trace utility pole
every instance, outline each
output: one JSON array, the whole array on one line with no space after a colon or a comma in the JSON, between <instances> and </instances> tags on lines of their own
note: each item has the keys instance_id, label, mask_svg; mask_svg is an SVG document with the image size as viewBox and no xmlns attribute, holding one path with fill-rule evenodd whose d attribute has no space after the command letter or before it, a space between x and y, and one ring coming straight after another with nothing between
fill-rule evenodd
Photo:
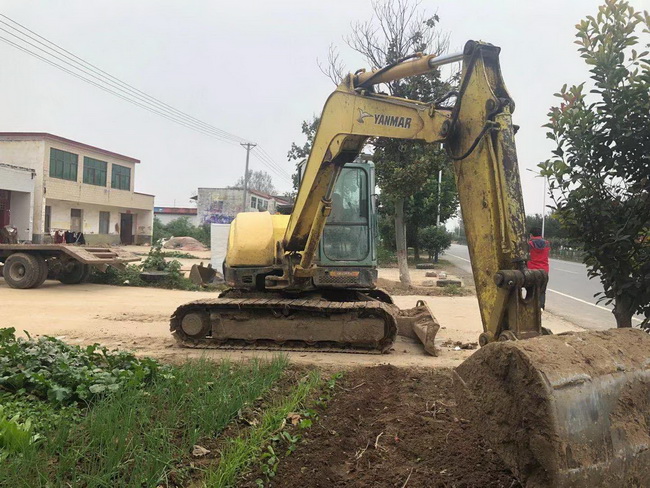
<instances>
[{"instance_id":1,"label":"utility pole","mask_svg":"<svg viewBox=\"0 0 650 488\"><path fill-rule=\"evenodd\" d=\"M438 231L439 231L441 216L440 218L441 206L441 191L442 173L442 169L439 169L438 176L438 189L437 200L438 198L437 207L437 211L436 226ZM435 251L434 262L438 264L439 258L439 254L437 250Z\"/></svg>"},{"instance_id":2,"label":"utility pole","mask_svg":"<svg viewBox=\"0 0 650 488\"><path fill-rule=\"evenodd\" d=\"M442 173L442 169L440 169L438 175L438 196L437 209L437 213L436 226L440 226L440 222L441 202L441 189Z\"/></svg>"},{"instance_id":3,"label":"utility pole","mask_svg":"<svg viewBox=\"0 0 650 488\"><path fill-rule=\"evenodd\" d=\"M543 178L543 199L542 220L541 237L543 238L545 235L545 222L546 206L547 184L547 178L538 172L526 167L526 170L533 173L539 177Z\"/></svg>"},{"instance_id":4,"label":"utility pole","mask_svg":"<svg viewBox=\"0 0 650 488\"><path fill-rule=\"evenodd\" d=\"M241 146L246 148L246 159L244 180L243 203L243 207L242 212L246 212L247 206L248 181L249 175L248 171L249 165L249 158L251 149L256 146L256 144L250 143L240 143Z\"/></svg>"}]
</instances>

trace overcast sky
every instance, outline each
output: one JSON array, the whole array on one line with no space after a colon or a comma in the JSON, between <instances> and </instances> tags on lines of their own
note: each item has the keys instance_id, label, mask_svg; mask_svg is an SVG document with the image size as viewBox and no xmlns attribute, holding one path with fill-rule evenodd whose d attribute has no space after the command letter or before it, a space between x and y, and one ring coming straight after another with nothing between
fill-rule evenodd
<instances>
[{"instance_id":1,"label":"overcast sky","mask_svg":"<svg viewBox=\"0 0 650 488\"><path fill-rule=\"evenodd\" d=\"M351 72L366 66L344 45L342 38L350 32L352 22L371 18L372 12L370 0L179 1L157 0L2 0L0 12L144 92L225 131L259 144L290 175L294 165L285 158L292 141L302 141L300 122L318 113L334 85L318 70L317 59L326 59L329 44L340 44L342 57ZM135 175L135 190L156 195L156 205L187 206L197 187L231 186L243 172L246 151L235 144L228 144L168 121L74 78L6 44L0 42L0 131L48 132L141 159ZM441 29L451 34L451 51L460 50L467 39L480 39L502 47L501 63L504 78L517 107L513 121L520 126L517 143L527 213L542 212L542 181L526 170L548 157L552 147L542 127L555 92L565 83L580 83L588 75L574 45L575 24L587 15L596 13L600 0L495 0L422 1L422 8L439 14ZM291 182L271 172L278 191L290 190ZM251 168L270 171L259 159L251 158ZM633 0L637 9L650 8L650 0ZM12 38L1 30L0 36Z\"/></svg>"}]
</instances>

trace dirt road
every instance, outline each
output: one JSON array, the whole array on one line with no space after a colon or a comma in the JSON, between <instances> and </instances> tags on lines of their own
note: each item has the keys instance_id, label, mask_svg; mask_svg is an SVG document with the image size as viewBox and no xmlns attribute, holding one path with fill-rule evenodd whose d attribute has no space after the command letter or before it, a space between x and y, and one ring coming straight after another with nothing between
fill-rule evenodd
<instances>
[{"instance_id":1,"label":"dirt road","mask_svg":"<svg viewBox=\"0 0 650 488\"><path fill-rule=\"evenodd\" d=\"M98 342L111 348L119 347L168 361L181 361L189 357L229 358L234 359L272 355L266 351L238 351L192 350L178 347L169 334L169 317L179 304L205 297L215 298L215 293L87 284L71 286L48 280L41 288L26 290L11 289L0 278L0 302L4 306L0 320L0 327L14 327L19 331L27 330L31 335L45 335L64 336L67 342L83 344ZM475 297L439 297L395 296L396 304L403 308L413 307L418 299L425 299L442 326L436 340L441 348L439 357L432 357L425 354L420 344L405 338L398 338L393 351L385 355L362 354L289 352L288 356L295 363L340 368L366 365L391 364L396 366L455 367L473 351L463 350L457 351L443 343L464 342L475 342L481 329L478 307ZM545 325L556 332L579 329L567 322L546 313Z\"/></svg>"}]
</instances>

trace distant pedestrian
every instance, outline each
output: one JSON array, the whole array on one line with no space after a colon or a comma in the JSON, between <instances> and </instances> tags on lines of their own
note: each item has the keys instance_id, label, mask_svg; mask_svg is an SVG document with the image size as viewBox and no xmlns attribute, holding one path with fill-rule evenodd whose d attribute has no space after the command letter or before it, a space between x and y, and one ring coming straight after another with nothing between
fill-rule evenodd
<instances>
[{"instance_id":1,"label":"distant pedestrian","mask_svg":"<svg viewBox=\"0 0 650 488\"><path fill-rule=\"evenodd\" d=\"M542 237L542 233L541 229L537 227L533 227L530 231L529 249L530 253L530 258L528 262L528 269L542 269L549 273L549 261L550 243ZM545 284L540 297L540 305L542 309L545 309L546 286Z\"/></svg>"}]
</instances>

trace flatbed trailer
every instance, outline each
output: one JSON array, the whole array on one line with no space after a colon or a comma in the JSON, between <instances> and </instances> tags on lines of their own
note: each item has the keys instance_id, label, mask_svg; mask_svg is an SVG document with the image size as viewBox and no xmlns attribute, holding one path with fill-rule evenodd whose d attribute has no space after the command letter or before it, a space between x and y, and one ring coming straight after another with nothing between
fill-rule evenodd
<instances>
[{"instance_id":1,"label":"flatbed trailer","mask_svg":"<svg viewBox=\"0 0 650 488\"><path fill-rule=\"evenodd\" d=\"M2 274L9 287L21 289L36 288L42 285L46 279L55 279L65 284L76 284L84 282L88 277L93 267L103 272L110 266L122 269L130 262L139 261L140 258L131 253L119 249L96 246L83 246L64 244L0 244L0 261L2 265Z\"/></svg>"}]
</instances>

